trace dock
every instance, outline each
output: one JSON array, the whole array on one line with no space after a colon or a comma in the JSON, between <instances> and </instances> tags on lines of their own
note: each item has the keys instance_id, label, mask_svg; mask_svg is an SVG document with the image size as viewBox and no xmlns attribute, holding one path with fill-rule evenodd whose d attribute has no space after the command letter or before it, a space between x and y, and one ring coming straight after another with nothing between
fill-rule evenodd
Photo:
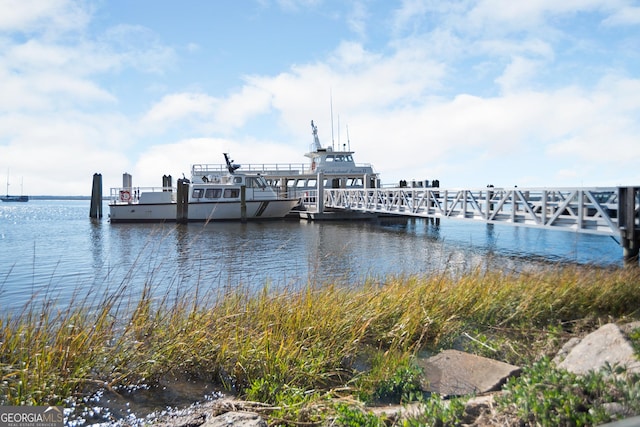
<instances>
[{"instance_id":1,"label":"dock","mask_svg":"<svg viewBox=\"0 0 640 427\"><path fill-rule=\"evenodd\" d=\"M637 262L640 248L640 186L628 187L556 188L511 188L451 189L428 187L364 188L357 189L333 188L318 188L317 193L323 196L309 198L312 202L306 204L308 212L299 216L304 219L317 220L345 217L385 215L427 218L438 220L450 219L558 230L610 236L620 242L625 262Z\"/></svg>"}]
</instances>

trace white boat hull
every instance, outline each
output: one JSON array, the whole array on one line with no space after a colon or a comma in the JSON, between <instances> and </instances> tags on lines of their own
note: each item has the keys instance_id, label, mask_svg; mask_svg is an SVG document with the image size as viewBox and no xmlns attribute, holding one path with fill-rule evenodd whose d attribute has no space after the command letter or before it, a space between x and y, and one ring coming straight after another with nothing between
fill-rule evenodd
<instances>
[{"instance_id":1,"label":"white boat hull","mask_svg":"<svg viewBox=\"0 0 640 427\"><path fill-rule=\"evenodd\" d=\"M111 223L124 222L175 222L177 214L177 203L144 204L133 203L129 204L115 203L109 204ZM188 204L188 221L195 222L231 220L243 220L240 201L220 201L218 202L192 202ZM246 220L261 219L270 219L283 218L298 204L298 200L292 199L280 199L276 200L259 200L246 202Z\"/></svg>"}]
</instances>

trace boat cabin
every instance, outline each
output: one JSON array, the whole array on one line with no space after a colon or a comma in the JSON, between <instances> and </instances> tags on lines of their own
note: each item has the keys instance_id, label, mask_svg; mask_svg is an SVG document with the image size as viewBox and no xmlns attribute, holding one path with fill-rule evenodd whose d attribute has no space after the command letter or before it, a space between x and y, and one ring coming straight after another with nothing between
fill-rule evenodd
<instances>
[{"instance_id":1,"label":"boat cabin","mask_svg":"<svg viewBox=\"0 0 640 427\"><path fill-rule=\"evenodd\" d=\"M216 175L205 175L191 185L190 202L218 201L222 199L237 200L241 198L241 187L245 187L247 192L253 197L257 197L260 193L268 193L271 197L274 193L272 189L267 190L269 186L263 176L230 175L226 176Z\"/></svg>"}]
</instances>

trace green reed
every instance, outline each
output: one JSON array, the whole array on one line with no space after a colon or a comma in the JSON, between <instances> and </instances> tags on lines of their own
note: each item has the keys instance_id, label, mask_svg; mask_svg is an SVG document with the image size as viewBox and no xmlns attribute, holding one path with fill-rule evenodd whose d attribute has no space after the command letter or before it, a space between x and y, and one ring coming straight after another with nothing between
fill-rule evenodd
<instances>
[{"instance_id":1,"label":"green reed","mask_svg":"<svg viewBox=\"0 0 640 427\"><path fill-rule=\"evenodd\" d=\"M103 388L153 382L169 375L187 376L215 382L244 397L274 404L287 400L297 405L320 399L353 397L364 401L399 392L399 399L407 399L413 389L401 383L416 379L409 361L422 350L448 347L465 336L467 349L516 364L530 363L557 350L559 337L610 319L638 318L640 303L640 268L610 268L560 267L516 273L477 271L459 274L447 272L426 276L391 276L353 284L317 283L273 289L267 284L257 292L240 285L234 288L201 286L179 293L156 294L151 283L132 298L125 284L90 297L76 298L64 307L32 301L21 312L0 318L0 405L63 404L66 400Z\"/></svg>"}]
</instances>

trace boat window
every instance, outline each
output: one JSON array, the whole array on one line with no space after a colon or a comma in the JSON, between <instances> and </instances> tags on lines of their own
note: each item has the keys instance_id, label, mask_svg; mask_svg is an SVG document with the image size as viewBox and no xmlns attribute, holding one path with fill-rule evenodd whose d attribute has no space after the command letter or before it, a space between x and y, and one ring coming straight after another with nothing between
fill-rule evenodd
<instances>
[{"instance_id":1,"label":"boat window","mask_svg":"<svg viewBox=\"0 0 640 427\"><path fill-rule=\"evenodd\" d=\"M199 188L197 188L193 190L192 195L193 198L201 198L203 195L203 189Z\"/></svg>"},{"instance_id":2,"label":"boat window","mask_svg":"<svg viewBox=\"0 0 640 427\"><path fill-rule=\"evenodd\" d=\"M225 189L224 194L224 198L238 198L240 194L240 190L238 189Z\"/></svg>"},{"instance_id":3,"label":"boat window","mask_svg":"<svg viewBox=\"0 0 640 427\"><path fill-rule=\"evenodd\" d=\"M264 188L268 185L267 184L264 178L260 177L250 177L246 178L246 186L249 188Z\"/></svg>"},{"instance_id":4,"label":"boat window","mask_svg":"<svg viewBox=\"0 0 640 427\"><path fill-rule=\"evenodd\" d=\"M344 156L342 155L336 155L336 157L335 161L340 162L344 161Z\"/></svg>"},{"instance_id":5,"label":"boat window","mask_svg":"<svg viewBox=\"0 0 640 427\"><path fill-rule=\"evenodd\" d=\"M235 177L234 178L233 182L236 184L241 184L242 182L242 177L237 177L239 176Z\"/></svg>"},{"instance_id":6,"label":"boat window","mask_svg":"<svg viewBox=\"0 0 640 427\"><path fill-rule=\"evenodd\" d=\"M258 187L265 188L269 185L267 181L264 177L260 176L256 178L256 182L258 186Z\"/></svg>"},{"instance_id":7,"label":"boat window","mask_svg":"<svg viewBox=\"0 0 640 427\"><path fill-rule=\"evenodd\" d=\"M327 155L325 159L326 162L333 162L334 160L334 155Z\"/></svg>"},{"instance_id":8,"label":"boat window","mask_svg":"<svg viewBox=\"0 0 640 427\"><path fill-rule=\"evenodd\" d=\"M346 161L351 162L353 162L353 158L352 155L347 155L346 157Z\"/></svg>"},{"instance_id":9,"label":"boat window","mask_svg":"<svg viewBox=\"0 0 640 427\"><path fill-rule=\"evenodd\" d=\"M209 188L210 189L206 189L205 196L205 198L213 199L214 198L220 198L222 194L222 190L221 189L217 189Z\"/></svg>"}]
</instances>

